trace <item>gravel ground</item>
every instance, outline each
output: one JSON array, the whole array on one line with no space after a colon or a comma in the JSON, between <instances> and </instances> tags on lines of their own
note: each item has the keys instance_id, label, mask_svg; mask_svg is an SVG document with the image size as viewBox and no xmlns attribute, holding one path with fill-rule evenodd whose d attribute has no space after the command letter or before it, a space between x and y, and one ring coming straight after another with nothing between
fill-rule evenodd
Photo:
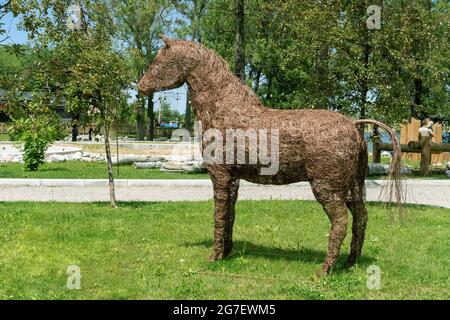
<instances>
[{"instance_id":1,"label":"gravel ground","mask_svg":"<svg viewBox=\"0 0 450 320\"><path fill-rule=\"evenodd\" d=\"M106 180L52 180L30 179L0 179L0 201L42 201L75 202L109 201L109 191ZM118 201L200 201L212 199L212 183L208 180L116 180L116 192ZM242 181L238 199L255 200L271 199L288 200L314 200L309 184L304 182L283 186L261 186ZM423 204L450 208L450 180L409 180L407 186L408 193L407 198L407 203ZM376 180L367 180L367 201L379 201L379 195L382 181Z\"/></svg>"}]
</instances>

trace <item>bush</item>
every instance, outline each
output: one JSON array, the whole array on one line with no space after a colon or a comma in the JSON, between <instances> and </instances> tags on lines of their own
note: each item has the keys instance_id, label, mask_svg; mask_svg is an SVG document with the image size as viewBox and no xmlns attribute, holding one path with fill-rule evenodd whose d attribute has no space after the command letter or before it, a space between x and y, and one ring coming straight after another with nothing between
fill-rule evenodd
<instances>
[{"instance_id":1,"label":"bush","mask_svg":"<svg viewBox=\"0 0 450 320\"><path fill-rule=\"evenodd\" d=\"M12 121L11 126L8 133L13 141L20 141L22 145L25 168L28 171L37 171L40 166L45 162L45 153L49 145L57 138L61 131L61 122L59 117L56 113L53 105L54 101L47 95L41 93L32 95L31 99L27 100L23 100L23 88L16 88L7 92L6 99L7 111Z\"/></svg>"},{"instance_id":2,"label":"bush","mask_svg":"<svg viewBox=\"0 0 450 320\"><path fill-rule=\"evenodd\" d=\"M25 170L30 171L37 171L40 166L45 162L45 153L48 147L58 135L58 127L56 126L50 121L51 117L41 115L41 116L15 120L11 129L10 134L22 142L23 156Z\"/></svg>"},{"instance_id":3,"label":"bush","mask_svg":"<svg viewBox=\"0 0 450 320\"><path fill-rule=\"evenodd\" d=\"M37 171L40 166L45 163L45 153L48 147L51 142L48 138L44 136L40 136L40 132L35 132L31 130L26 130L21 136L21 140L23 143L23 150L24 148L23 158L25 170L30 171Z\"/></svg>"}]
</instances>

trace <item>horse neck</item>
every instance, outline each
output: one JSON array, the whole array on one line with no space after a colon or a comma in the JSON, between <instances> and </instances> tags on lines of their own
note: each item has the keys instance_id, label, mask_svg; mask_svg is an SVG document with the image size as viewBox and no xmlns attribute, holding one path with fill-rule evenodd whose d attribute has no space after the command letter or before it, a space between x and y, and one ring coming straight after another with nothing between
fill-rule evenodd
<instances>
[{"instance_id":1,"label":"horse neck","mask_svg":"<svg viewBox=\"0 0 450 320\"><path fill-rule=\"evenodd\" d=\"M238 122L245 122L259 114L263 108L261 102L254 92L229 70L228 65L221 58L215 57L209 57L211 60L200 63L197 68L192 71L187 80L189 88L189 99L191 100L196 117L208 127L225 128L230 128Z\"/></svg>"}]
</instances>

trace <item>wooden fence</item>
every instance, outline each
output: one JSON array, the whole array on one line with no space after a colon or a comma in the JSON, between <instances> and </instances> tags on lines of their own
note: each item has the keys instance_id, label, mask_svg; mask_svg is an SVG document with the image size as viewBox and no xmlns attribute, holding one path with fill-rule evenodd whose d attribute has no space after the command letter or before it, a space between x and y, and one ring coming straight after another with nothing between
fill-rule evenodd
<instances>
[{"instance_id":1,"label":"wooden fence","mask_svg":"<svg viewBox=\"0 0 450 320\"><path fill-rule=\"evenodd\" d=\"M433 125L433 129L435 137L431 138L430 136L419 136L419 129L422 123L418 120L412 119L410 123L401 126L401 136L400 141L403 159L418 161L420 160L420 169L419 174L423 176L428 174L430 170L430 165L434 163L443 163L450 160L450 144L442 144L442 126L439 124ZM382 143L379 135L374 133L373 140L373 163L380 163L381 159L381 153L383 150L388 151L393 151L393 147L392 143Z\"/></svg>"},{"instance_id":2,"label":"wooden fence","mask_svg":"<svg viewBox=\"0 0 450 320\"><path fill-rule=\"evenodd\" d=\"M421 126L421 121L414 118L412 118L410 122L406 124L401 125L400 138L400 144L407 144L411 141L418 141L418 133ZM435 144L442 144L443 140L443 128L441 124L435 123L432 128L435 135L436 136L432 138L431 142ZM444 163L450 160L450 152L439 152L432 154L431 159L432 164L440 163ZM403 154L403 158L409 160L418 161L421 159L421 155L416 153L411 153L407 152Z\"/></svg>"}]
</instances>

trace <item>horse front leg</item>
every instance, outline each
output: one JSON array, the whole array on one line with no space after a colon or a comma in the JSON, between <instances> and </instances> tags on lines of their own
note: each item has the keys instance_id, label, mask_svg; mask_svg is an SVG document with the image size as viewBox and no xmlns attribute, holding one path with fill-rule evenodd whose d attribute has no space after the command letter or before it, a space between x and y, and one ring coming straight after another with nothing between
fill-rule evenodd
<instances>
[{"instance_id":1,"label":"horse front leg","mask_svg":"<svg viewBox=\"0 0 450 320\"><path fill-rule=\"evenodd\" d=\"M239 184L239 180L233 179L231 177L225 170L215 170L209 174L212 178L214 193L215 210L214 217L214 235L213 252L210 258L210 261L216 261L224 258L231 252L232 246L232 238L234 218L235 211L234 206L236 201Z\"/></svg>"},{"instance_id":2,"label":"horse front leg","mask_svg":"<svg viewBox=\"0 0 450 320\"><path fill-rule=\"evenodd\" d=\"M238 192L240 184L239 179L232 179L230 186L230 196L226 219L225 245L224 252L225 256L227 256L231 253L233 246L233 229L235 217L235 206L238 196Z\"/></svg>"}]
</instances>

